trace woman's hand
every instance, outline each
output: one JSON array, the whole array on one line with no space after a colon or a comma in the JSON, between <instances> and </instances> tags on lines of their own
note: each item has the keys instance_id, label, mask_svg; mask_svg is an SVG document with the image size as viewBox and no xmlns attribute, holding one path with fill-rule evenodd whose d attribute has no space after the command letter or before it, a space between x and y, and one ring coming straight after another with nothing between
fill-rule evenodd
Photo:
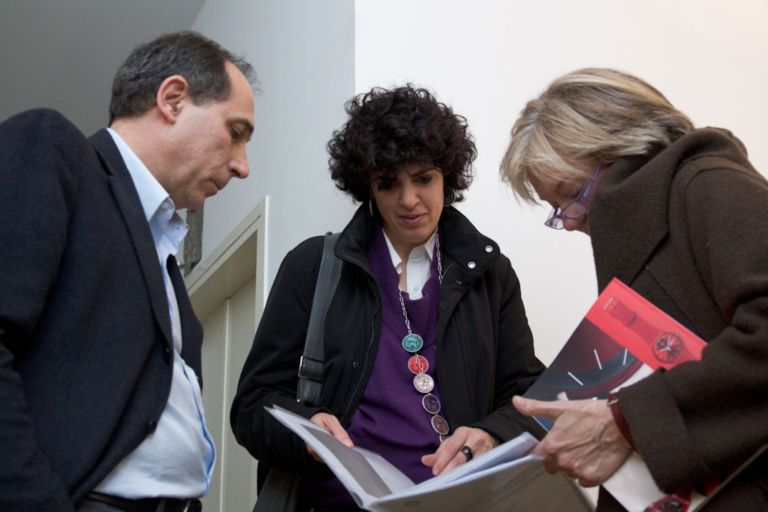
<instances>
[{"instance_id":1,"label":"woman's hand","mask_svg":"<svg viewBox=\"0 0 768 512\"><path fill-rule=\"evenodd\" d=\"M543 457L546 469L549 473L564 472L571 478L578 479L581 485L587 487L601 484L617 470L630 454L632 450L615 423L606 400L540 401L515 396L512 402L519 412L528 416L540 416L555 420L552 429L534 449L532 453Z\"/></svg>"},{"instance_id":2,"label":"woman's hand","mask_svg":"<svg viewBox=\"0 0 768 512\"><path fill-rule=\"evenodd\" d=\"M434 475L438 475L467 462L468 458L461 450L466 446L471 450L472 456L476 456L495 447L499 444L498 440L482 429L466 427L460 427L456 429L455 433L443 442L435 453L423 456L421 460L423 464L432 468Z\"/></svg>"},{"instance_id":3,"label":"woman's hand","mask_svg":"<svg viewBox=\"0 0 768 512\"><path fill-rule=\"evenodd\" d=\"M354 444L344 428L342 426L336 416L326 413L320 412L313 415L310 419L311 422L319 426L325 430L335 438L345 445L351 448ZM305 445L309 454L316 460L319 462L323 462L314 449L312 449L309 445Z\"/></svg>"}]
</instances>

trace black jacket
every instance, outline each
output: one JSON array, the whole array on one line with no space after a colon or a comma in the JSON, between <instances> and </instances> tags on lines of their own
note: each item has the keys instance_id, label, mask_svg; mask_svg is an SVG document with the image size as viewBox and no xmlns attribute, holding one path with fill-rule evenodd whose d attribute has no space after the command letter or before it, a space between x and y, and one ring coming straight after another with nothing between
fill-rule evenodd
<instances>
[{"instance_id":1,"label":"black jacket","mask_svg":"<svg viewBox=\"0 0 768 512\"><path fill-rule=\"evenodd\" d=\"M170 391L172 374L171 328L163 279L150 229L130 176L108 132L101 130L89 140L61 115L48 109L22 113L0 124L0 511L68 512L156 427ZM179 272L171 268L180 309L184 341L183 358L200 375L201 328L192 311Z\"/></svg>"},{"instance_id":2,"label":"black jacket","mask_svg":"<svg viewBox=\"0 0 768 512\"><path fill-rule=\"evenodd\" d=\"M309 238L286 256L277 275L242 373L231 413L231 423L237 439L261 463L302 474L313 474L321 467L308 457L303 442L278 423L263 408L275 403L308 418L320 410L332 411L346 427L358 404L371 372L379 338L381 321L378 289L369 268L365 253L376 223L362 206L338 238L334 253L344 261L340 282L325 322L326 360L321 407L307 407L296 402L297 366L302 352L322 249L322 237ZM526 430L538 430L534 423L516 412L510 402L513 395L524 393L544 368L536 358L517 279L508 260L493 241L479 233L466 218L453 208L446 207L439 222L445 269L439 299L437 368L444 413L450 425L480 427L504 442Z\"/></svg>"}]
</instances>

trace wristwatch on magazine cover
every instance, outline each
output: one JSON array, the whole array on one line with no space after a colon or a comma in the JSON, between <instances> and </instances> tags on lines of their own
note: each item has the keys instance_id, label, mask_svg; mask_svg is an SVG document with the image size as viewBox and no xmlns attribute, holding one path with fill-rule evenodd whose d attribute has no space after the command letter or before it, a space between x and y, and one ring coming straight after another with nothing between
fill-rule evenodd
<instances>
[{"instance_id":1,"label":"wristwatch on magazine cover","mask_svg":"<svg viewBox=\"0 0 768 512\"><path fill-rule=\"evenodd\" d=\"M687 512L691 502L677 496L668 495L658 500L646 508L643 512Z\"/></svg>"},{"instance_id":2,"label":"wristwatch on magazine cover","mask_svg":"<svg viewBox=\"0 0 768 512\"><path fill-rule=\"evenodd\" d=\"M551 387L556 387L563 392L569 400L601 398L606 398L610 392L624 382L635 373L642 363L627 350L622 348L603 361L596 361L593 367L589 369L573 370L557 374L557 379L546 383ZM595 358L599 356L594 349Z\"/></svg>"},{"instance_id":3,"label":"wristwatch on magazine cover","mask_svg":"<svg viewBox=\"0 0 768 512\"><path fill-rule=\"evenodd\" d=\"M561 355L539 379L533 388L537 391L532 397L548 400L559 399L577 400L584 399L606 399L608 394L634 375L643 363L628 350L610 337L596 325L585 318L579 325L569 340L567 346L571 348L564 359Z\"/></svg>"},{"instance_id":4,"label":"wristwatch on magazine cover","mask_svg":"<svg viewBox=\"0 0 768 512\"><path fill-rule=\"evenodd\" d=\"M653 354L662 364L673 364L677 358L684 354L690 356L683 340L679 334L661 329L651 324L616 298L612 298L605 304L604 309L612 316L620 321L627 327L640 336L650 347Z\"/></svg>"}]
</instances>

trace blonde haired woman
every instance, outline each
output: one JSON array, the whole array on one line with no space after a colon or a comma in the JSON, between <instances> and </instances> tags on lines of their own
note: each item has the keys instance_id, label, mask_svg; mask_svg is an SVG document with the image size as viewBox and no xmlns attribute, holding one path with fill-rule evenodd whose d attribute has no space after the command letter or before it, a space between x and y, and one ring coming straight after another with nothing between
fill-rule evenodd
<instances>
[{"instance_id":1,"label":"blonde haired woman","mask_svg":"<svg viewBox=\"0 0 768 512\"><path fill-rule=\"evenodd\" d=\"M709 342L701 360L655 374L618 392L618 400L581 402L541 402L514 398L515 407L526 414L551 416L556 424L537 448L551 471L563 471L587 485L599 485L610 477L634 449L641 454L658 486L667 493L693 488L703 490L723 477L768 442L768 245L768 219L764 213L768 200L768 183L748 161L744 146L729 131L713 128L698 129L655 88L635 76L611 69L582 69L562 76L526 105L512 130L510 143L501 167L502 176L519 197L531 202L546 201L553 207L545 224L551 228L582 231L591 237L599 289L604 288L613 277L620 279ZM713 498L706 510L768 511L768 457L762 455ZM598 510L624 510L611 496L601 490ZM685 510L683 498L675 510Z\"/></svg>"}]
</instances>

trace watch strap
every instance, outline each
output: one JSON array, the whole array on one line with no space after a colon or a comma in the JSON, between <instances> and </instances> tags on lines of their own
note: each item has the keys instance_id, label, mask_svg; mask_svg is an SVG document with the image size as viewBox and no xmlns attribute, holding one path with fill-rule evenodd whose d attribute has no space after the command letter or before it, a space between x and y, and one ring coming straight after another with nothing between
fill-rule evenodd
<instances>
[{"instance_id":1,"label":"watch strap","mask_svg":"<svg viewBox=\"0 0 768 512\"><path fill-rule=\"evenodd\" d=\"M622 322L625 326L629 326L636 318L636 313L619 300L612 297L605 303L604 309L613 317Z\"/></svg>"},{"instance_id":2,"label":"watch strap","mask_svg":"<svg viewBox=\"0 0 768 512\"><path fill-rule=\"evenodd\" d=\"M648 322L631 309L618 299L613 298L605 304L604 308L609 314L623 323L628 328L640 336L647 344L651 345L657 341L658 337L663 331Z\"/></svg>"}]
</instances>

